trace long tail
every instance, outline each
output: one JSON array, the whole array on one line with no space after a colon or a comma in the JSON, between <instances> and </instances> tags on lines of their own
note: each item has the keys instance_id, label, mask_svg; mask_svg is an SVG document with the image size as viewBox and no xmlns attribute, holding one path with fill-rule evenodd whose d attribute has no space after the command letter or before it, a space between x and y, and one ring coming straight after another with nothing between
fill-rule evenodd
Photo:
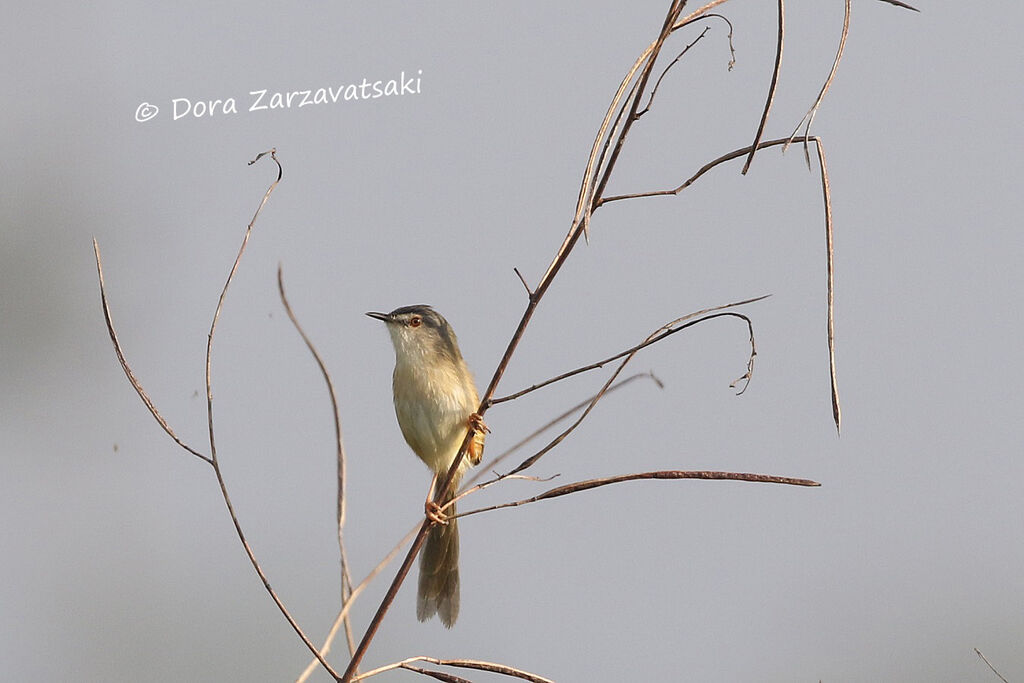
<instances>
[{"instance_id":1,"label":"long tail","mask_svg":"<svg viewBox=\"0 0 1024 683\"><path fill-rule=\"evenodd\" d=\"M445 525L434 525L429 532L420 559L420 570L418 586L417 615L420 621L425 621L437 614L445 627L451 628L457 619L460 603L459 578L459 543L457 521L453 518ZM446 508L446 514L450 517L455 516L455 505Z\"/></svg>"}]
</instances>

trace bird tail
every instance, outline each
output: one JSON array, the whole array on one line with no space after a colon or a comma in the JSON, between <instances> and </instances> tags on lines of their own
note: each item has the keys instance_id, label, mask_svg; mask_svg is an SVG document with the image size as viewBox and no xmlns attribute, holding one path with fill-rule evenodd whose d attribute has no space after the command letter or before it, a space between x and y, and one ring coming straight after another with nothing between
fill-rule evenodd
<instances>
[{"instance_id":1,"label":"bird tail","mask_svg":"<svg viewBox=\"0 0 1024 683\"><path fill-rule=\"evenodd\" d=\"M451 628L457 619L460 603L459 578L459 543L455 506L451 505L445 511L449 519L446 525L433 525L428 533L424 547L420 557L420 571L418 585L417 616L420 621L425 621L437 614L445 627Z\"/></svg>"}]
</instances>

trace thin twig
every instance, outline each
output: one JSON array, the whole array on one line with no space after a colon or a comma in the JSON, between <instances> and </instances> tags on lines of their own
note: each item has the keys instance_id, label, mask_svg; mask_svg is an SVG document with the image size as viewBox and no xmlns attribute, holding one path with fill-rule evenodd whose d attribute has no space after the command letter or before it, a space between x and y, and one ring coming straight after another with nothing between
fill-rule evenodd
<instances>
[{"instance_id":1,"label":"thin twig","mask_svg":"<svg viewBox=\"0 0 1024 683\"><path fill-rule=\"evenodd\" d=\"M271 586L244 534L227 490L226 484L219 464L214 433L212 379L212 347L217 325L228 290L242 258L254 224L273 191L282 178L283 170L276 156L276 150L272 149L259 155L249 163L250 165L268 153L278 166L278 174L267 190L246 229L240 248L220 294L209 332L206 355L206 370L205 377L207 401L207 419L210 445L211 461L222 495L238 537L254 569L271 597L293 629L303 642L318 659L320 663L336 680L339 676L320 654L284 605L280 598Z\"/></svg>"},{"instance_id":2,"label":"thin twig","mask_svg":"<svg viewBox=\"0 0 1024 683\"><path fill-rule=\"evenodd\" d=\"M468 487L463 487L458 494L442 507L443 511L454 505L466 497L479 492L507 480L520 480L547 483L561 476L556 474L546 477L507 473L500 474L495 471L491 470L492 478L484 482Z\"/></svg>"},{"instance_id":3,"label":"thin twig","mask_svg":"<svg viewBox=\"0 0 1024 683\"><path fill-rule=\"evenodd\" d=\"M823 141L817 136L810 136L809 141L814 142L818 155L822 184L827 253L827 312L828 346L832 409L837 431L841 431L841 409L838 390L834 342L834 322L833 303L834 295L833 232L830 189ZM649 197L677 195L705 174L720 164L742 157L750 152L751 147L744 147L723 155L701 167L698 171L675 188L657 191L611 196L602 200L601 204L622 200ZM783 138L759 143L758 148L762 149L773 146L784 146L789 139Z\"/></svg>"},{"instance_id":4,"label":"thin twig","mask_svg":"<svg viewBox=\"0 0 1024 683\"><path fill-rule=\"evenodd\" d=\"M752 147L748 146L727 153L705 164L695 173L679 185L671 189L616 195L605 197L600 202L600 206L612 202L632 199L676 195L693 184L697 180L711 170L725 162L734 160L748 154ZM784 145L788 139L778 139L759 143L758 148L763 149L773 146Z\"/></svg>"},{"instance_id":5,"label":"thin twig","mask_svg":"<svg viewBox=\"0 0 1024 683\"><path fill-rule=\"evenodd\" d=\"M613 372L605 383L578 418L544 447L511 470L509 474L515 474L532 466L543 456L559 444L580 425L606 393L611 385L626 366L647 343L661 339L694 325L720 317L736 317L745 321L749 329L752 347L748 369L755 354L753 343L753 333L752 324L747 316L733 312L719 312L699 318L676 328L676 325L696 315L700 315L704 312L696 312L679 318L664 325L647 337L645 341L636 348L632 349ZM737 303L724 305L705 310L717 310L741 304Z\"/></svg>"},{"instance_id":6,"label":"thin twig","mask_svg":"<svg viewBox=\"0 0 1024 683\"><path fill-rule=\"evenodd\" d=\"M399 668L422 674L430 678L441 681L444 683L474 683L470 680L456 675L434 670L430 670L425 668L412 665L408 663L402 663Z\"/></svg>"},{"instance_id":7,"label":"thin twig","mask_svg":"<svg viewBox=\"0 0 1024 683\"><path fill-rule=\"evenodd\" d=\"M603 167L610 143L614 137L625 110L624 99L630 100L636 96L638 84L634 78L665 40L660 34L637 58L620 83L607 109L594 141L581 184L575 213L571 228L563 247L568 243L575 229L582 225L586 234L589 225L590 215L601 203L599 195L591 192L598 169ZM674 23L670 31L675 31L701 18L714 8L728 0L712 0L699 9ZM679 15L674 4L669 13L669 17Z\"/></svg>"},{"instance_id":8,"label":"thin twig","mask_svg":"<svg viewBox=\"0 0 1024 683\"><path fill-rule=\"evenodd\" d=\"M802 125L806 122L803 145L805 160L810 170L809 140L809 130L829 88L835 76L844 51L845 45L849 30L852 0L845 0L844 19L841 36L832 68L814 103L794 130L782 151L786 151Z\"/></svg>"},{"instance_id":9,"label":"thin twig","mask_svg":"<svg viewBox=\"0 0 1024 683\"><path fill-rule=\"evenodd\" d=\"M356 600L364 591L372 581L394 558L413 537L419 529L418 523L402 538L359 584L353 588L348 598L344 603L325 639L320 651L324 658L330 652L333 641L341 625L347 618ZM314 658L308 665L301 675L296 679L296 683L305 683L318 665L318 660Z\"/></svg>"},{"instance_id":10,"label":"thin twig","mask_svg":"<svg viewBox=\"0 0 1024 683\"><path fill-rule=\"evenodd\" d=\"M152 415L164 431L182 448L209 464L213 464L212 459L183 442L176 434L158 410L135 376L125 357L113 324L107 298L99 246L97 241L94 237L93 244L101 296L101 301L107 330L119 362L129 382Z\"/></svg>"},{"instance_id":11,"label":"thin twig","mask_svg":"<svg viewBox=\"0 0 1024 683\"><path fill-rule=\"evenodd\" d=\"M527 293L528 297L532 296L533 293L530 288L525 279L521 273L517 268L512 268L520 280L524 287Z\"/></svg>"},{"instance_id":12,"label":"thin twig","mask_svg":"<svg viewBox=\"0 0 1024 683\"><path fill-rule=\"evenodd\" d=\"M739 383L743 382L743 387L737 392L737 396L742 395L748 388L752 379L755 359L757 355L756 342L751 321L746 318L749 334L750 353L745 374L730 383L730 388L735 388Z\"/></svg>"},{"instance_id":13,"label":"thin twig","mask_svg":"<svg viewBox=\"0 0 1024 683\"><path fill-rule=\"evenodd\" d=\"M360 655L360 647L364 653L372 637L371 630L375 632L383 616L409 571L419 549L417 543L421 545L425 539L425 533L428 526L426 521L421 521L406 537L416 534L414 541L385 596L353 657L354 662ZM590 405L597 397L593 397L583 404L574 407L510 448L489 464L488 469L492 467L532 439L569 415L586 405ZM381 564L375 572L382 568L400 548L405 541L404 539ZM615 388L622 386L637 378L645 375L639 374L619 382ZM354 591L352 597L346 607L351 603L371 576ZM471 484L479 478L479 473L466 483ZM350 661L349 668L355 676L355 670ZM661 386L661 381L652 375L650 376ZM337 629L337 621L341 618L340 614L332 630ZM609 393L612 388L608 388L601 393ZM344 676L349 676L348 669ZM345 680L355 680L350 677ZM465 442L462 448L467 447Z\"/></svg>"},{"instance_id":14,"label":"thin twig","mask_svg":"<svg viewBox=\"0 0 1024 683\"><path fill-rule=\"evenodd\" d=\"M488 402L492 397L540 301L580 237L585 233L586 222L574 221L573 226L529 299L526 309L502 356L482 397L477 413L483 418ZM368 627L344 675L344 681L350 681L358 664L363 657L411 567L414 560L426 538L427 532L432 522L426 516L419 532L413 542L405 559ZM630 117L634 116L639 104L639 97L653 67L654 60L684 2L680 0L674 0L650 58L644 69L640 79L641 86L634 97ZM435 501L444 501L474 436L473 429L468 431L448 471L435 490ZM613 167L617 153L613 151L613 157L607 164L603 181L592 195L593 201L588 202L587 215L599 199L608 175ZM631 120L626 120L620 138L626 134L631 124Z\"/></svg>"},{"instance_id":15,"label":"thin twig","mask_svg":"<svg viewBox=\"0 0 1024 683\"><path fill-rule=\"evenodd\" d=\"M816 137L810 138L815 141L821 176L825 219L827 272L827 331L832 409L837 432L841 434L841 407L839 398L835 354L833 302L834 286L833 222L831 209L830 188L824 147L820 139Z\"/></svg>"},{"instance_id":16,"label":"thin twig","mask_svg":"<svg viewBox=\"0 0 1024 683\"><path fill-rule=\"evenodd\" d=\"M553 479L556 475L544 478L509 473L499 474L493 471L497 465L538 436L573 414L585 408L595 400L596 395L592 395L587 399L577 404L551 420L501 453L492 460L479 467L473 475L465 482L461 491L452 501L456 501L507 479L522 479L545 482ZM663 383L651 372L635 374L611 385L604 394L609 395L635 380L648 376L660 388L664 387ZM493 478L481 484L475 484L488 472L493 472Z\"/></svg>"},{"instance_id":17,"label":"thin twig","mask_svg":"<svg viewBox=\"0 0 1024 683\"><path fill-rule=\"evenodd\" d=\"M465 485L470 486L483 477L486 472L492 470L505 459L538 436L576 412L586 407L595 397L591 396L567 410L530 434L481 467L466 481ZM612 385L605 394L610 394L635 380L645 377L651 378L659 388L664 388L662 381L651 372L633 374L632 375Z\"/></svg>"},{"instance_id":18,"label":"thin twig","mask_svg":"<svg viewBox=\"0 0 1024 683\"><path fill-rule=\"evenodd\" d=\"M808 487L817 487L822 485L814 480L761 474L717 471L687 471L670 470L666 471L654 471L628 474L576 482L558 487L532 497L459 513L456 517L464 517L494 510L524 505L593 489L608 485L637 480L668 480L691 479L741 481L759 483L768 483Z\"/></svg>"},{"instance_id":19,"label":"thin twig","mask_svg":"<svg viewBox=\"0 0 1024 683\"><path fill-rule=\"evenodd\" d=\"M727 37L730 53L730 60L728 64L728 71L732 71L736 63L736 53L733 41L734 28L730 20L722 14L710 13L701 17L718 17L725 21L729 28L729 31Z\"/></svg>"},{"instance_id":20,"label":"thin twig","mask_svg":"<svg viewBox=\"0 0 1024 683\"><path fill-rule=\"evenodd\" d=\"M662 32L639 56L623 78L607 109L594 141L580 188L576 212L569 232L563 244L563 248L569 243L574 231L582 225L585 237L589 237L589 224L592 212L601 204L600 198L611 172L615 159L605 164L613 140L623 140L629 128L619 128L624 119L628 102L638 103L642 92L642 85L647 82L645 77L633 79L642 68L649 72L667 36ZM713 0L698 10L672 24L669 34L708 16L721 16L709 14L709 10L727 0ZM686 2L670 7L668 19L676 19ZM723 17L730 27L729 40L731 57L730 70L734 62L735 53L732 43L732 24ZM606 170L603 179L600 183L594 180L602 167Z\"/></svg>"},{"instance_id":21,"label":"thin twig","mask_svg":"<svg viewBox=\"0 0 1024 683\"><path fill-rule=\"evenodd\" d=\"M411 666L414 662L425 662L440 666L446 666L471 669L509 676L536 683L555 683L549 679L517 668L481 660L459 659L443 659L427 656L415 656L374 669L355 678L352 680L363 680L381 673L399 668L404 668L431 675L439 673L445 676L452 676L441 672L435 672ZM452 680L448 678L443 678L439 680ZM465 680L456 677L454 680Z\"/></svg>"},{"instance_id":22,"label":"thin twig","mask_svg":"<svg viewBox=\"0 0 1024 683\"><path fill-rule=\"evenodd\" d=\"M986 657L978 648L974 648L975 653L981 658L992 671L995 675L999 677L1004 683L1009 683L1006 678L1001 675L989 661Z\"/></svg>"},{"instance_id":23,"label":"thin twig","mask_svg":"<svg viewBox=\"0 0 1024 683\"><path fill-rule=\"evenodd\" d=\"M604 180L592 197L586 193L591 189L589 185L581 186L576 217L573 227L582 219L586 236L588 233L590 216L601 203L604 187L609 177L614 160L606 166L605 162L613 140L624 140L625 131L620 129L620 124L625 116L627 103L639 101L642 79L633 81L627 95L626 88L642 65L652 63L644 60L656 59L661 44L656 39L638 58L631 69L626 74L607 111L589 160L584 182L590 182L599 168L606 168ZM690 24L708 17L721 16L716 14L699 14L704 10L726 0L716 0L702 9L675 23L670 31L678 30ZM730 52L733 59L735 55L732 43L732 25L726 17L721 17L730 27L729 38ZM604 141L599 154L597 150L602 137ZM582 206L587 206L585 213L580 213ZM653 94L645 111L650 108ZM584 200L589 198L590 204L584 204ZM730 69L735 61L730 60Z\"/></svg>"},{"instance_id":24,"label":"thin twig","mask_svg":"<svg viewBox=\"0 0 1024 683\"><path fill-rule=\"evenodd\" d=\"M480 488L488 486L490 482L477 487L473 485L487 473L526 444L555 425L588 405L594 398L590 397L585 401L577 404L508 448L497 456L477 469L474 475L466 481L462 491L457 497L459 499ZM369 583L374 578L385 568L418 531L421 523L417 522L406 535L353 591L336 618L320 650L324 657L328 654L343 618L347 616L352 605ZM605 394L609 394L640 378L650 378L660 389L664 384L651 372L635 374L612 385ZM317 660L313 659L295 683L304 683L318 666ZM512 476L505 474L502 479L519 478L541 481L546 481L551 478L543 479L521 475Z\"/></svg>"},{"instance_id":25,"label":"thin twig","mask_svg":"<svg viewBox=\"0 0 1024 683\"><path fill-rule=\"evenodd\" d=\"M641 110L637 112L636 117L639 118L646 114L650 109L654 98L662 81L673 66L680 61L682 57L706 35L710 29L710 26L706 26L698 36L690 43L686 45L683 49L669 65L665 67L652 89L646 106Z\"/></svg>"},{"instance_id":26,"label":"thin twig","mask_svg":"<svg viewBox=\"0 0 1024 683\"><path fill-rule=\"evenodd\" d=\"M674 0L657 39L643 54L620 85L595 140L582 184L576 214L569 231L544 274L530 296L525 310L482 396L477 414L483 417L539 303L581 236L586 236L591 213L602 203L603 193L639 107L639 103L660 50L669 34L679 25L685 25L686 19L677 21L686 0ZM346 682L351 680L407 575L432 523L426 516L404 560L356 649L343 678ZM626 91L630 91L629 116L622 118L615 145L603 166L599 181L597 160L610 124ZM468 430L448 470L435 489L435 503L446 498L474 435L474 430ZM633 356L627 356L576 422L582 421ZM523 469L564 438L573 426L546 449L517 469ZM690 18L703 13L725 0L712 0ZM630 83L638 70L641 75L631 89Z\"/></svg>"},{"instance_id":27,"label":"thin twig","mask_svg":"<svg viewBox=\"0 0 1024 683\"><path fill-rule=\"evenodd\" d=\"M559 444L580 425L606 393L611 384L641 349L648 344L646 342L655 341L697 324L719 317L735 317L744 320L749 328L752 347L748 368L750 368L754 355L752 324L748 317L740 313L728 312L719 312L698 319L677 328L673 327L680 319L667 324L648 337L644 344L630 352L622 361L579 417L570 426L557 436L543 448L511 470L509 474L515 474L532 466L543 456Z\"/></svg>"},{"instance_id":28,"label":"thin twig","mask_svg":"<svg viewBox=\"0 0 1024 683\"><path fill-rule=\"evenodd\" d=\"M784 39L784 0L778 0L778 25L777 44L775 62L771 81L763 112L755 138L741 172L744 176L748 171L762 138L773 101L780 73Z\"/></svg>"},{"instance_id":29,"label":"thin twig","mask_svg":"<svg viewBox=\"0 0 1024 683\"><path fill-rule=\"evenodd\" d=\"M676 319L670 324L658 329L667 331L650 337L643 342L600 361L582 366L503 397L492 399L488 405L494 405L513 400L554 383L591 370L601 368L613 361L636 352L660 341L665 338L696 324L701 321L694 321L680 327L672 326L712 312L744 305L763 300L771 295L763 295L754 298L701 310Z\"/></svg>"},{"instance_id":30,"label":"thin twig","mask_svg":"<svg viewBox=\"0 0 1024 683\"><path fill-rule=\"evenodd\" d=\"M905 3L898 0L879 0L889 4L916 12L921 12L917 8Z\"/></svg>"},{"instance_id":31,"label":"thin twig","mask_svg":"<svg viewBox=\"0 0 1024 683\"><path fill-rule=\"evenodd\" d=\"M416 534L404 559L361 639L341 679L345 683L353 680L359 665L375 635L384 617L394 600L425 540L429 529L431 525L431 521L425 517L418 527ZM465 443L462 448L465 449Z\"/></svg>"},{"instance_id":32,"label":"thin twig","mask_svg":"<svg viewBox=\"0 0 1024 683\"><path fill-rule=\"evenodd\" d=\"M661 32L647 61L639 75L635 89L629 101L629 114L624 117L620 131L600 177L590 194L591 200L587 203L588 209L585 213L583 225L585 235L587 234L591 215L595 206L595 201L602 196L630 131L637 118L637 113L641 100L655 63L667 38L675 29L674 25L686 2L677 0L671 6L664 22Z\"/></svg>"},{"instance_id":33,"label":"thin twig","mask_svg":"<svg viewBox=\"0 0 1024 683\"><path fill-rule=\"evenodd\" d=\"M279 263L277 273L278 288L282 303L290 320L313 357L326 384L331 404L335 431L336 458L336 481L337 485L336 504L336 520L341 576L341 598L343 605L349 598L352 586L343 533L346 519L346 459L342 433L339 407L333 382L323 360L315 346L299 322L287 298L284 287L282 267ZM354 652L355 647L350 620L347 616L345 622L346 637L348 642L350 655Z\"/></svg>"}]
</instances>

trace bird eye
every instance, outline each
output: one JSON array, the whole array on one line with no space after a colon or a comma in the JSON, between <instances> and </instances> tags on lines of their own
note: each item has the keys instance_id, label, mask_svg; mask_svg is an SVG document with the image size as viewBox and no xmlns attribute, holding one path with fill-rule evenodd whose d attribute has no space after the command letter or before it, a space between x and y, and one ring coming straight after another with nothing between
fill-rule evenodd
<instances>
[{"instance_id":1,"label":"bird eye","mask_svg":"<svg viewBox=\"0 0 1024 683\"><path fill-rule=\"evenodd\" d=\"M422 319L420 315L415 315L410 318L409 326L414 328L419 327L422 323Z\"/></svg>"}]
</instances>

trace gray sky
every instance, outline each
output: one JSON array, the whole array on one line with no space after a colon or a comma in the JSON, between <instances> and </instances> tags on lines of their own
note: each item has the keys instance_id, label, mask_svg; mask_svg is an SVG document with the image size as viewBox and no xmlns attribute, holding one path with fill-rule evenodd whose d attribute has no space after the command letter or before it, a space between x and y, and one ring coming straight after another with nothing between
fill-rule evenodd
<instances>
[{"instance_id":1,"label":"gray sky","mask_svg":"<svg viewBox=\"0 0 1024 683\"><path fill-rule=\"evenodd\" d=\"M659 29L668 2L178 4L30 4L0 30L6 89L0 248L0 517L0 676L12 680L293 680L310 659L247 565L209 467L177 448L151 418L121 374L103 324L90 240L100 241L114 320L138 377L183 440L207 452L203 377L206 334L223 279L274 167L245 161L274 145L285 175L259 220L220 321L213 370L218 451L240 519L274 587L313 639L321 639L338 608L331 418L322 380L278 301L274 271L282 263L290 299L336 381L350 463L348 553L360 580L420 516L430 475L403 443L390 403L391 347L384 329L362 312L430 302L448 317L481 384L489 378L527 302L513 267L536 284L569 227L583 165L605 108L626 69ZM746 329L735 319L702 325L643 353L632 369L654 371L666 386L640 381L605 400L579 430L532 471L559 482L655 469L721 469L814 478L821 489L715 482L639 482L466 519L462 530L462 612L454 631L414 619L414 581L403 588L365 662L372 667L417 654L503 661L560 681L993 681L977 647L1011 680L1024 677L1024 472L1020 432L1021 193L1017 187L1021 98L1018 3L922 2L920 15L877 2L855 2L845 60L813 129L827 144L835 218L837 350L845 429L836 437L828 397L822 195L799 150L762 152L744 177L737 162L716 169L680 196L608 205L595 215L590 245L578 247L544 300L498 392L506 393L633 345L662 323L694 310L764 294L773 296L744 310L754 321L759 355L752 384L741 398L727 387L747 363ZM767 89L775 37L774 3L727 3L738 61L730 73L726 25L719 20L665 80L652 111L635 127L609 192L670 188L712 158L751 142ZM842 2L789 3L783 71L767 137L787 135L812 102L831 65L842 22ZM604 376L589 374L488 412L490 456L597 389ZM253 91L286 92L403 78L419 78L415 94L252 111ZM553 484L509 481L462 507L535 495ZM356 627L366 624L393 573L389 568L353 609ZM678 51L701 31L694 27L669 45ZM212 115L196 116L198 103L219 100ZM160 112L139 123L145 102Z\"/></svg>"}]
</instances>

